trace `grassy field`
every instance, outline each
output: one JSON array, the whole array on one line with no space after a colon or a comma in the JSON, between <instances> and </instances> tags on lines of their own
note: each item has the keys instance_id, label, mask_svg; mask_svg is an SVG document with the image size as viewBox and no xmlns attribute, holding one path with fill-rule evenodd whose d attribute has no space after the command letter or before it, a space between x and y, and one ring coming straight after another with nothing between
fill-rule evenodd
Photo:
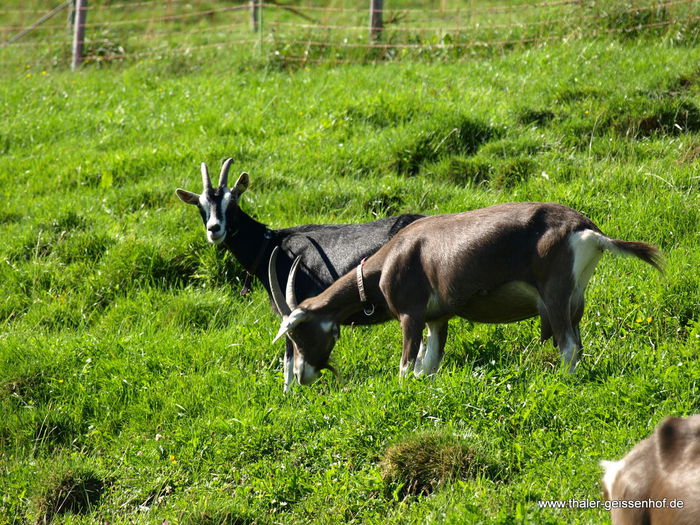
<instances>
[{"instance_id":1,"label":"grassy field","mask_svg":"<svg viewBox=\"0 0 700 525\"><path fill-rule=\"evenodd\" d=\"M518 49L458 63L401 63L274 70L231 57L195 62L149 61L76 73L31 67L0 72L0 238L0 522L125 523L414 523L601 523L608 519L604 510L541 509L538 500L600 500L600 459L619 458L666 416L699 412L700 286L700 48L684 42L601 38ZM656 243L668 259L664 277L639 261L605 256L592 280L582 327L585 353L575 377L559 374L557 350L539 344L537 320L493 327L453 320L442 369L436 379L399 381L400 331L396 322L372 328L345 328L331 359L345 381L326 373L318 383L282 396L281 346L269 343L279 327L260 285L245 299L238 295L244 273L235 260L206 243L199 215L176 199L175 187L200 191L199 162L206 161L213 172L229 155L253 180L241 207L273 228L315 222L359 222L402 212L454 212L509 201L557 201L584 212L612 237Z\"/></svg>"}]
</instances>

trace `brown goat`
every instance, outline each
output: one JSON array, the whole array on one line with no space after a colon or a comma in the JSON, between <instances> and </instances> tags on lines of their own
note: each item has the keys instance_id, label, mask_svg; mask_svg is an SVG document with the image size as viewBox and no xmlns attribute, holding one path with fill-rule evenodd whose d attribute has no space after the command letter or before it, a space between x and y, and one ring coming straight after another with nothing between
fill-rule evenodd
<instances>
[{"instance_id":1,"label":"brown goat","mask_svg":"<svg viewBox=\"0 0 700 525\"><path fill-rule=\"evenodd\" d=\"M508 203L462 213L439 215L419 219L402 230L377 252L317 296L308 298L298 305L294 296L295 265L290 273L285 298L274 274L274 256L270 262L270 281L273 298L284 317L277 338L288 333L295 346L294 373L300 383L307 384L316 378L321 369L328 368L328 357L339 335L339 323L352 314L371 307L385 308L400 322L403 334L403 350L400 370L403 377L413 367L416 375L435 374L443 355L449 319L456 316L479 322L504 324L540 315L542 341L552 337L570 371L575 369L581 347L579 324L584 308L584 290L605 249L617 254L635 256L661 270L660 252L646 243L617 240L607 237L585 216L565 206L549 203ZM427 345L423 345L422 332L427 323Z\"/></svg>"},{"instance_id":2,"label":"brown goat","mask_svg":"<svg viewBox=\"0 0 700 525\"><path fill-rule=\"evenodd\" d=\"M605 469L603 483L606 507L611 509L612 525L696 525L700 523L700 414L685 418L669 417L662 422L651 436L637 444L622 460L600 462Z\"/></svg>"}]
</instances>

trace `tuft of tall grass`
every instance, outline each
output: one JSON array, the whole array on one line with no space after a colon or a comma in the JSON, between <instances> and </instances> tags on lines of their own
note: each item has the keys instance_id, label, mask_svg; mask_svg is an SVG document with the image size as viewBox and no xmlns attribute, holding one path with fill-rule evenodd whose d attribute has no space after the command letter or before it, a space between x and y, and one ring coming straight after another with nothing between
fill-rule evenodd
<instances>
[{"instance_id":1,"label":"tuft of tall grass","mask_svg":"<svg viewBox=\"0 0 700 525\"><path fill-rule=\"evenodd\" d=\"M467 439L453 435L433 431L419 433L408 436L387 448L381 460L382 476L388 487L392 487L395 494L401 498L408 496L426 495L438 490L440 486L449 483L481 476L492 478L498 476L498 468L495 462L486 456L482 448L477 445L474 439Z\"/></svg>"}]
</instances>

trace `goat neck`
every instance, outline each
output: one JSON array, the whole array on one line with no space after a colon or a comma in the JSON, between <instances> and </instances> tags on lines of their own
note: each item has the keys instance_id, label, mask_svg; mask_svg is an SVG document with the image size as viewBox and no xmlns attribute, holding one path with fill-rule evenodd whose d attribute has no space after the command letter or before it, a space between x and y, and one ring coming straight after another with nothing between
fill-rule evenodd
<instances>
[{"instance_id":1,"label":"goat neck","mask_svg":"<svg viewBox=\"0 0 700 525\"><path fill-rule=\"evenodd\" d=\"M361 301L356 270L353 269L317 296L306 299L299 306L313 313L330 317L337 322L341 323L350 316L363 310L366 305ZM364 287L368 303L378 307L385 305L385 301L379 289L379 281L381 274L381 262L375 257L370 257L364 264L362 268Z\"/></svg>"},{"instance_id":2,"label":"goat neck","mask_svg":"<svg viewBox=\"0 0 700 525\"><path fill-rule=\"evenodd\" d=\"M267 283L267 268L265 263L273 247L273 241L266 242L266 236L270 231L265 224L259 222L251 217L242 210L236 206L232 217L228 220L231 230L224 241L224 245L236 258L247 271L257 277L263 283ZM259 256L262 249L269 253L263 255ZM256 261L264 262L256 265Z\"/></svg>"}]
</instances>

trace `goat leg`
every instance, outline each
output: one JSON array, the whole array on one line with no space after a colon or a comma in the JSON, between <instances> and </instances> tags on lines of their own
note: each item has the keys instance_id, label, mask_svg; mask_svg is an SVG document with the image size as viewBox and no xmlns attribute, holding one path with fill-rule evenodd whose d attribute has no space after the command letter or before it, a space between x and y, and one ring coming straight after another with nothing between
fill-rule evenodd
<instances>
[{"instance_id":1,"label":"goat leg","mask_svg":"<svg viewBox=\"0 0 700 525\"><path fill-rule=\"evenodd\" d=\"M414 314L400 314L399 319L401 324L403 336L403 350L400 365L400 378L406 377L414 368L422 341L422 334L425 324L423 318Z\"/></svg>"},{"instance_id":2,"label":"goat leg","mask_svg":"<svg viewBox=\"0 0 700 525\"><path fill-rule=\"evenodd\" d=\"M430 376L435 374L439 368L444 352L448 329L448 322L445 320L427 322L427 347L424 356L416 363L415 376L419 377L423 375Z\"/></svg>"}]
</instances>

